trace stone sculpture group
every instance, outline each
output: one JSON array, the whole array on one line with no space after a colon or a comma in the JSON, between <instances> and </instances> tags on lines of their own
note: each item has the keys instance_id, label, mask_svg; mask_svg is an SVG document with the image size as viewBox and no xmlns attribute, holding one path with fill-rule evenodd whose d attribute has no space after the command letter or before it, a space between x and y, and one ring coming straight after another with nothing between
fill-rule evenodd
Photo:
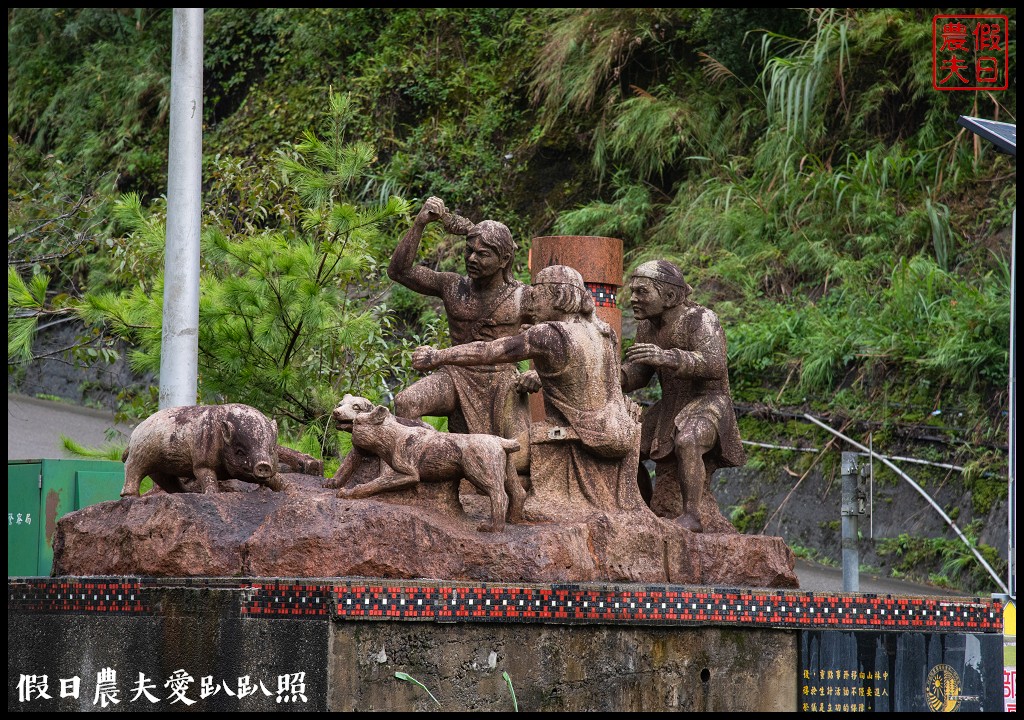
<instances>
[{"instance_id":1,"label":"stone sculpture group","mask_svg":"<svg viewBox=\"0 0 1024 720\"><path fill-rule=\"evenodd\" d=\"M709 489L711 475L717 468L745 462L730 398L724 333L713 311L689 301L690 288L678 267L668 261L645 262L630 277L632 306L640 328L621 365L618 340L609 325L596 317L592 296L579 272L561 264L542 269L529 287L512 278L515 245L505 224L489 220L474 224L448 212L439 197L427 201L395 251L388 275L417 292L441 297L450 320L452 347L419 347L413 355L413 368L433 373L397 394L398 417L364 399L347 394L333 414L338 429L353 433L353 449L326 487L339 488L339 497L357 500L425 481L465 479L491 501L492 516L480 531L502 531L507 521L557 521L601 512L645 512L638 481L647 471L641 460L654 460L657 470L652 509L696 533L705 529L700 516L717 510ZM125 455L127 477L122 495L138 495L140 480L147 475L165 492L216 492L220 481L239 479L279 490L276 424L252 407L232 405L161 410L136 427ZM435 271L414 262L424 226L438 220L450 231L466 235L466 276ZM662 398L644 413L623 393L645 387L656 374L661 385ZM383 461L378 477L355 485L350 479L367 454ZM526 393L540 391L546 416L538 423L529 423ZM419 420L425 415L447 415L452 433L440 433ZM516 363L531 360L536 370L521 374ZM520 480L509 454L519 452Z\"/></svg>"},{"instance_id":2,"label":"stone sculpture group","mask_svg":"<svg viewBox=\"0 0 1024 720\"><path fill-rule=\"evenodd\" d=\"M332 414L337 429L351 434L352 448L333 477L324 479L316 459L277 445L277 424L254 408L238 404L163 410L137 426L126 454L125 497L137 496L144 475L154 479L157 497L214 496L218 491L265 487L281 498L255 514L251 534L242 541L240 556L251 565L238 572L292 574L327 572L324 560L287 561L283 545L301 543L302 532L343 534L345 539L314 537L300 554L333 543L355 556L335 566L335 574L393 573L398 576L465 575L490 580L671 580L696 583L713 579L778 587L795 586L792 555L779 538L741 537L721 513L710 487L715 470L745 463L729 388L725 335L715 313L689 299L691 290L678 266L663 260L640 264L627 281L638 330L622 361L617 332L596 314L593 293L578 270L559 263L540 268L527 286L512 275L516 246L506 225L492 220L473 223L448 211L439 197L427 200L394 252L387 275L416 292L440 298L449 320L451 346L417 348L412 367L427 374L395 396L395 413L360 396L353 387ZM147 554L125 550L125 560L108 549L99 568L79 568L66 548L88 548L87 534L104 531L115 520L79 520L79 535L65 527L55 544L55 570L115 574ZM437 271L416 262L424 229L435 221L454 234L465 235L465 274ZM425 531L432 541L408 566L379 569L379 547L416 545ZM271 546L270 570L257 565L256 538L275 525L266 518L281 512L281 540L259 540ZM125 522L165 524L164 510L188 514L188 506L168 502L141 521L139 511L121 510ZM320 499L321 487L335 490L346 520L360 529L339 528ZM466 531L511 539L478 544L479 566L466 559ZM658 378L661 399L644 409L628 396ZM425 415L447 416L449 432L441 433L421 420ZM541 398L542 418L530 409L529 394ZM431 529L398 529L405 523L426 523ZM216 562L202 573L226 574ZM484 521L464 530L467 515ZM132 571L158 574L170 571L132 567ZM286 503L302 505L284 514Z\"/></svg>"}]
</instances>

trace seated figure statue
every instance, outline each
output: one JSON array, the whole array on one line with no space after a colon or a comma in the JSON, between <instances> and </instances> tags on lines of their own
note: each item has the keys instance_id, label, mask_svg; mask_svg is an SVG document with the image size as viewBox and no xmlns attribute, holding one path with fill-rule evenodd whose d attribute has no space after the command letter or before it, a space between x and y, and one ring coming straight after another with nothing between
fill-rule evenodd
<instances>
[{"instance_id":1,"label":"seated figure statue","mask_svg":"<svg viewBox=\"0 0 1024 720\"><path fill-rule=\"evenodd\" d=\"M579 273L568 266L555 265L542 269L523 297L523 315L531 324L515 335L486 342L471 342L445 349L419 347L413 355L413 367L424 371L446 365L469 366L532 360L540 379L546 419L531 426L531 490L526 507L528 519L559 520L600 511L647 511L635 482L639 452L639 426L632 402L622 394L619 379L620 367L615 332L595 315L594 302Z\"/></svg>"}]
</instances>

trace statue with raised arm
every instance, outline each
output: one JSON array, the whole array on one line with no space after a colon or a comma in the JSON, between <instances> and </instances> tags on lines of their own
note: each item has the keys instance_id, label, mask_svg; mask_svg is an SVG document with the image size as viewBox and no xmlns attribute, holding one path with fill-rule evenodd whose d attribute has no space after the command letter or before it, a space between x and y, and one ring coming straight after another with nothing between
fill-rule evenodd
<instances>
[{"instance_id":1,"label":"statue with raised arm","mask_svg":"<svg viewBox=\"0 0 1024 720\"><path fill-rule=\"evenodd\" d=\"M642 421L641 459L651 459L657 464L651 509L662 517L674 517L681 526L696 532L732 529L718 508L710 489L711 476L717 468L742 466L746 461L733 408L727 368L726 338L715 312L689 300L691 290L678 266L666 261L654 261L641 264L630 277L631 304L637 324L636 342L627 350L622 372L622 388L625 393L645 387L656 374L661 386L661 399L645 411ZM705 528L710 521L715 527Z\"/></svg>"},{"instance_id":2,"label":"statue with raised arm","mask_svg":"<svg viewBox=\"0 0 1024 720\"><path fill-rule=\"evenodd\" d=\"M432 197L427 200L394 252L387 272L391 279L419 293L441 298L447 315L452 344L457 346L477 341L487 341L510 336L518 332L521 322L521 307L524 285L512 276L512 266L516 245L508 228L500 222L486 220L475 224L448 211L440 198ZM451 432L488 434L515 439L528 430L529 414L526 394L539 388L535 373L520 374L516 365L506 360L471 367L445 366L397 394L395 401L396 415L416 420L425 415L447 416ZM427 223L441 221L448 232L465 236L465 276L452 272L438 272L416 262L421 238Z\"/></svg>"},{"instance_id":3,"label":"statue with raised arm","mask_svg":"<svg viewBox=\"0 0 1024 720\"><path fill-rule=\"evenodd\" d=\"M618 345L614 331L594 314L594 301L577 270L555 264L540 271L524 297L523 314L529 325L519 334L486 342L479 341L442 349L419 347L413 355L413 367L423 370L451 366L480 366L531 359L539 376L546 420L531 427L531 494L526 501L528 518L558 520L596 511L646 511L636 483L640 428L629 400L620 391Z\"/></svg>"}]
</instances>

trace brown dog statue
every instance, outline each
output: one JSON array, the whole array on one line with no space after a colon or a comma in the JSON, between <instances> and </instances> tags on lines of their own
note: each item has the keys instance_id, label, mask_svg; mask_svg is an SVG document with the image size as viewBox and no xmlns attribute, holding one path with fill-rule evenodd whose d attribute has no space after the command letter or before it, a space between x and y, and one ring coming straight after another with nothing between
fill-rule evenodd
<instances>
[{"instance_id":1,"label":"brown dog statue","mask_svg":"<svg viewBox=\"0 0 1024 720\"><path fill-rule=\"evenodd\" d=\"M386 407L373 405L368 399L347 394L331 414L337 429L351 433L353 448L326 487L339 488L338 497L349 499L364 498L384 492L411 486L419 482L457 482L465 478L491 500L491 520L477 528L483 532L501 532L507 522L521 522L525 493L510 455L520 449L520 442L491 435L442 433L424 423L395 417ZM373 480L350 487L347 483L365 456L376 456L382 461L380 475Z\"/></svg>"}]
</instances>

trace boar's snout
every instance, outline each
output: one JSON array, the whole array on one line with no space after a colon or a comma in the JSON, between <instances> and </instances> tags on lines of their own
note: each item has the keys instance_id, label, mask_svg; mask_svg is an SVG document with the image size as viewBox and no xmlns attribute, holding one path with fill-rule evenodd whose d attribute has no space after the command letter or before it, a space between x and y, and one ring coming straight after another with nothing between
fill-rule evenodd
<instances>
[{"instance_id":1,"label":"boar's snout","mask_svg":"<svg viewBox=\"0 0 1024 720\"><path fill-rule=\"evenodd\" d=\"M265 479L274 475L274 470L272 464L265 461L255 463L254 472L255 477Z\"/></svg>"}]
</instances>

